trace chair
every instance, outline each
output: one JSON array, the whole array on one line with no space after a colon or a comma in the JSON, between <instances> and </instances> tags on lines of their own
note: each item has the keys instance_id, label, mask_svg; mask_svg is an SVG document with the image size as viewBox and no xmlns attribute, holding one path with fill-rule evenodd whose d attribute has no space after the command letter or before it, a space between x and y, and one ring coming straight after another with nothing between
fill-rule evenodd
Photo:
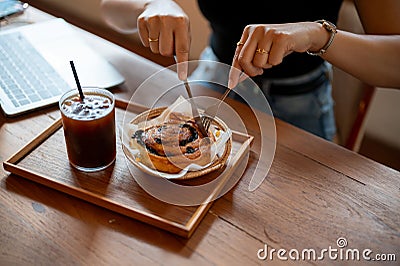
<instances>
[{"instance_id":1,"label":"chair","mask_svg":"<svg viewBox=\"0 0 400 266\"><path fill-rule=\"evenodd\" d=\"M335 115L337 127L337 135L335 141L340 145L354 151L358 152L364 134L365 126L365 119L376 90L376 88L362 82L341 70L335 67L333 69L333 97L335 101ZM338 28L357 33L363 33L363 29L353 2L350 0L345 0L342 5L339 16Z\"/></svg>"}]
</instances>

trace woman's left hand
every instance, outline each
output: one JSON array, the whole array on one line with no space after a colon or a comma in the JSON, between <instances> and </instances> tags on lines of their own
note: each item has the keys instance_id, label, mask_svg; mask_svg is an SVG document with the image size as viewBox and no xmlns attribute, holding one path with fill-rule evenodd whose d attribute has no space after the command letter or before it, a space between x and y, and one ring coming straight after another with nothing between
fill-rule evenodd
<instances>
[{"instance_id":1,"label":"woman's left hand","mask_svg":"<svg viewBox=\"0 0 400 266\"><path fill-rule=\"evenodd\" d=\"M330 35L321 26L321 24L314 22L301 22L297 23L277 24L254 24L246 26L240 40L237 45L229 76L228 88L234 88L240 80L241 73L243 72L249 76L252 77L262 74L264 70L280 64L285 56L293 52L306 52L307 50L316 51L323 47Z\"/></svg>"}]
</instances>

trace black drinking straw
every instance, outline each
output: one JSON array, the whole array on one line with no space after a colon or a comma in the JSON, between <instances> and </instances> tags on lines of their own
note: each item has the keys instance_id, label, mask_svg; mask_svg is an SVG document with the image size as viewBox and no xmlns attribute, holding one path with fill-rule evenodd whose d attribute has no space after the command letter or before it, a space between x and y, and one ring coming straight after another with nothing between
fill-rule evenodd
<instances>
[{"instance_id":1,"label":"black drinking straw","mask_svg":"<svg viewBox=\"0 0 400 266\"><path fill-rule=\"evenodd\" d=\"M80 96L81 101L85 100L84 99L84 95L79 81L75 67L73 61L70 61L70 63L73 73L77 86Z\"/></svg>"}]
</instances>

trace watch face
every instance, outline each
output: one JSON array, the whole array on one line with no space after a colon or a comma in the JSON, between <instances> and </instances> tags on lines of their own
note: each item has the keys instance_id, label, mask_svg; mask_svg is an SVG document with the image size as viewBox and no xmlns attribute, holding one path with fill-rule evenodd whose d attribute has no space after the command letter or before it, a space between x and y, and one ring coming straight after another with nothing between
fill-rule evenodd
<instances>
[{"instance_id":1,"label":"watch face","mask_svg":"<svg viewBox=\"0 0 400 266\"><path fill-rule=\"evenodd\" d=\"M322 24L324 28L330 32L335 32L336 34L336 26L332 23L328 21L326 21L324 20Z\"/></svg>"}]
</instances>

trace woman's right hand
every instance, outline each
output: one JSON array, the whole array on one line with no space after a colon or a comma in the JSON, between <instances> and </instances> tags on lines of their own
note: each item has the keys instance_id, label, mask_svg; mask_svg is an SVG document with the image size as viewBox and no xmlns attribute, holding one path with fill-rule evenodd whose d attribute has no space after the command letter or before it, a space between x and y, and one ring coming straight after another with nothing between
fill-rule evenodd
<instances>
[{"instance_id":1,"label":"woman's right hand","mask_svg":"<svg viewBox=\"0 0 400 266\"><path fill-rule=\"evenodd\" d=\"M176 56L178 76L181 80L187 79L187 62L189 58L189 51L191 40L189 18L186 13L182 10L180 6L173 1L158 0L154 0L147 3L144 10L139 16L137 22L140 37L142 42L145 47L149 47L153 53L158 53L164 56Z\"/></svg>"},{"instance_id":2,"label":"woman's right hand","mask_svg":"<svg viewBox=\"0 0 400 266\"><path fill-rule=\"evenodd\" d=\"M103 17L108 25L117 31L129 34L137 31L142 42L145 47L150 47L151 52L165 56L176 56L178 77L182 80L187 79L189 53L191 38L189 19L187 15L178 4L171 0L102 0L101 7Z\"/></svg>"}]
</instances>

